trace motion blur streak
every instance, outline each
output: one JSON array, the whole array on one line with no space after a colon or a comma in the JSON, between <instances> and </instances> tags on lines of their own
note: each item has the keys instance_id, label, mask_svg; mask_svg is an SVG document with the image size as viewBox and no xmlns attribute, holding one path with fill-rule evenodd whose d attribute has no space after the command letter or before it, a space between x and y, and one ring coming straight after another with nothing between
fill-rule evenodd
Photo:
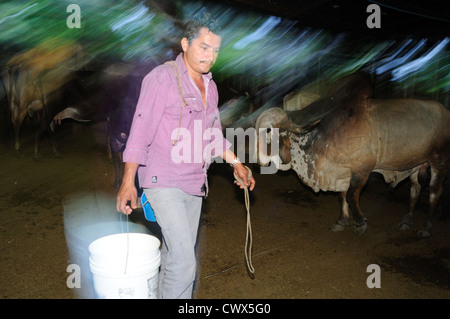
<instances>
[{"instance_id":1,"label":"motion blur streak","mask_svg":"<svg viewBox=\"0 0 450 319\"><path fill-rule=\"evenodd\" d=\"M222 4L190 1L145 1L132 0L117 2L102 0L77 0L81 10L82 28L70 29L64 24L69 14L66 10L68 3L54 0L43 0L37 3L33 2L5 0L0 5L0 44L5 50L1 57L3 66L9 51L28 49L50 38L63 38L79 42L83 46L87 58L108 61L113 60L134 63L155 56L171 57L180 50L178 40L181 34L180 27L187 18L200 11L205 6L222 23L223 37L221 52L213 70L215 78L218 82L235 77L243 77L250 80L253 87L242 88L248 91L259 87L280 86L272 91L282 94L298 86L310 83L320 78L327 77L335 78L359 70L367 71L378 77L377 79L393 83L400 80L402 89L412 88L420 93L447 92L450 88L448 84L448 69L444 66L449 64L448 37L434 44L428 39L417 39L409 38L390 40L370 38L355 40L347 33L332 33L328 30L299 27L297 21L271 15L267 15ZM283 84L279 83L280 78L286 79Z\"/></svg>"},{"instance_id":2,"label":"motion blur streak","mask_svg":"<svg viewBox=\"0 0 450 319\"><path fill-rule=\"evenodd\" d=\"M438 43L434 48L427 52L422 56L399 67L392 72L393 76L393 81L400 79L404 77L413 72L418 70L428 63L439 53L446 47L449 41L449 38L446 38Z\"/></svg>"},{"instance_id":3,"label":"motion blur streak","mask_svg":"<svg viewBox=\"0 0 450 319\"><path fill-rule=\"evenodd\" d=\"M81 269L81 287L74 291L79 298L94 298L93 281L89 266L89 244L95 240L102 237L118 233L124 233L128 231L131 233L152 233L143 225L128 221L121 213L117 213L115 207L115 198L111 195L99 193L82 193L80 194L75 194L64 199L64 223L65 235L69 253L69 264L77 264Z\"/></svg>"}]
</instances>

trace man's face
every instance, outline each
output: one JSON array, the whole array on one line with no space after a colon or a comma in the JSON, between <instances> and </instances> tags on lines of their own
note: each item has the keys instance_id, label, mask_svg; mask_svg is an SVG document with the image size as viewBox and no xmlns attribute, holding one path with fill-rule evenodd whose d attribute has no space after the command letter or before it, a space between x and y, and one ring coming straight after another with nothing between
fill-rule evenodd
<instances>
[{"instance_id":1,"label":"man's face","mask_svg":"<svg viewBox=\"0 0 450 319\"><path fill-rule=\"evenodd\" d=\"M188 70L203 74L204 73L208 73L215 62L217 58L219 51L221 43L221 37L213 33L206 28L202 28L199 33L199 35L197 38L193 39L190 45L187 39L183 38L181 42L182 48L184 52L184 56L185 60Z\"/></svg>"}]
</instances>

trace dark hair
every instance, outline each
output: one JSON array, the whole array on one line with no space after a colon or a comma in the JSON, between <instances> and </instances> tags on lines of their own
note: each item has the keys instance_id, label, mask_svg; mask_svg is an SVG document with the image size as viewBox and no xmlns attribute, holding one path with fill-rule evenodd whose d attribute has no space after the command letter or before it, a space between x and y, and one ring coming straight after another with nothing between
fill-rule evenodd
<instances>
[{"instance_id":1,"label":"dark hair","mask_svg":"<svg viewBox=\"0 0 450 319\"><path fill-rule=\"evenodd\" d=\"M192 40L198 37L200 29L206 28L214 34L219 35L221 29L217 21L218 20L213 19L209 13L203 10L194 15L194 17L186 23L184 28L183 37L186 37L191 44Z\"/></svg>"}]
</instances>

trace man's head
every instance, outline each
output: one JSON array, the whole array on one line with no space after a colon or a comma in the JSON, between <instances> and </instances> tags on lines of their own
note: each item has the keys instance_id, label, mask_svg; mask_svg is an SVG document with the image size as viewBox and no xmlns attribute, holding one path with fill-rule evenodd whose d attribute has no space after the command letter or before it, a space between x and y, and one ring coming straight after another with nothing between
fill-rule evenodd
<instances>
[{"instance_id":1,"label":"man's head","mask_svg":"<svg viewBox=\"0 0 450 319\"><path fill-rule=\"evenodd\" d=\"M187 39L190 45L192 41L200 35L200 31L202 28L206 28L214 34L220 36L220 32L221 30L219 25L217 21L211 17L211 15L207 12L204 11L198 14L197 14L185 24L184 31L182 37Z\"/></svg>"},{"instance_id":2,"label":"man's head","mask_svg":"<svg viewBox=\"0 0 450 319\"><path fill-rule=\"evenodd\" d=\"M192 76L191 72L202 74L209 72L209 71L215 62L220 48L221 40L219 33L220 29L216 21L210 17L209 13L203 13L196 16L186 24L185 31L181 43L184 54L184 59L191 75Z\"/></svg>"}]
</instances>

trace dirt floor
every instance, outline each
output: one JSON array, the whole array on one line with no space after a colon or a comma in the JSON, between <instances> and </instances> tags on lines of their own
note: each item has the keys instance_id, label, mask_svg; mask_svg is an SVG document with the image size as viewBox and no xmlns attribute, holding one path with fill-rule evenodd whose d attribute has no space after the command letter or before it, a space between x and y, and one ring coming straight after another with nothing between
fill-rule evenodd
<instances>
[{"instance_id":1,"label":"dirt floor","mask_svg":"<svg viewBox=\"0 0 450 319\"><path fill-rule=\"evenodd\" d=\"M375 298L379 299L392 298L450 298L450 220L441 218L436 222L432 238L418 239L415 234L424 221L427 200L425 191L418 205L413 229L404 232L397 230L396 226L406 212L409 183L403 183L392 194L377 175L372 176L361 197L361 206L368 220L368 229L365 235L355 235L351 227L340 233L329 232L329 227L339 216L339 201L336 193L315 193L301 184L294 172L285 172L272 175L261 175L255 172L257 186L251 195L251 222L253 238L252 262L255 270L254 280L248 275L244 255L246 232L246 215L243 191L234 185L231 168L223 164L213 164L210 171L210 196L205 200L198 245L199 269L194 297L204 299L253 298L295 299L316 298ZM103 123L79 126L68 122L56 132L63 157L53 158L48 140L42 142L43 161L39 163L32 159L33 141L23 132L23 157L18 159L7 142L0 150L0 212L0 298L8 299L25 298L51 299L56 298L70 299L78 297L76 288L67 288L67 266L72 263L65 232L65 201L77 194L106 194L114 206L113 168L107 156ZM366 270L373 263L380 267L380 288L368 288L367 279L373 273Z\"/></svg>"}]
</instances>

